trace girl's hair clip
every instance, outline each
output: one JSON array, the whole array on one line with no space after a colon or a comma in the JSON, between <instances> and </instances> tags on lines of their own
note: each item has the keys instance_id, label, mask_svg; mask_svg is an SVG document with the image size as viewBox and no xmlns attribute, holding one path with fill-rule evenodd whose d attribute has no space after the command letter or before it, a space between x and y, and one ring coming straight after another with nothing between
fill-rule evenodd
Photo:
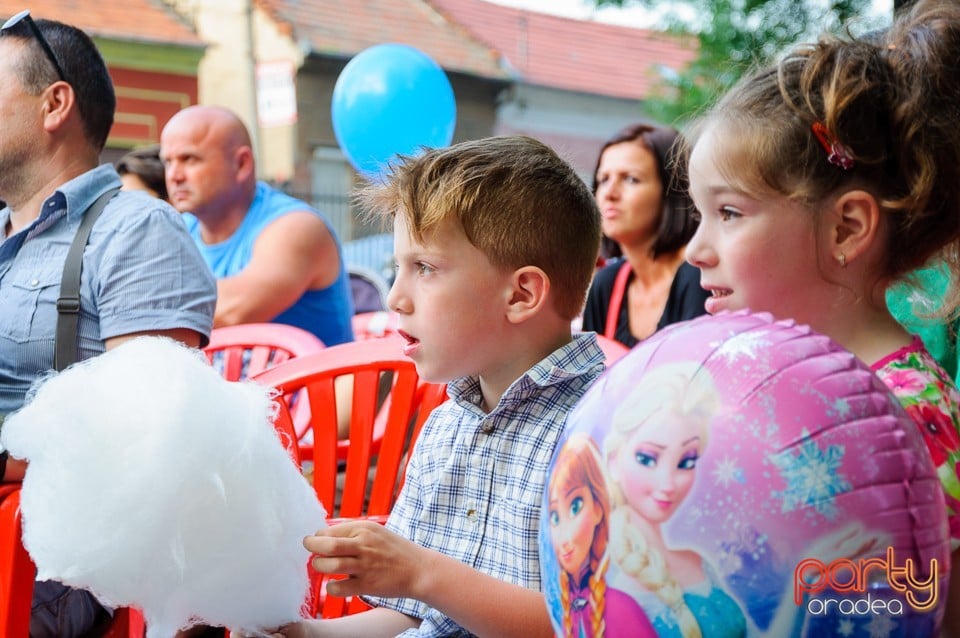
<instances>
[{"instance_id":1,"label":"girl's hair clip","mask_svg":"<svg viewBox=\"0 0 960 638\"><path fill-rule=\"evenodd\" d=\"M825 150L828 154L827 160L831 163L845 170L849 170L854 167L855 163L853 153L849 147L839 142L834 135L829 132L825 125L821 122L817 121L812 124L812 130Z\"/></svg>"}]
</instances>

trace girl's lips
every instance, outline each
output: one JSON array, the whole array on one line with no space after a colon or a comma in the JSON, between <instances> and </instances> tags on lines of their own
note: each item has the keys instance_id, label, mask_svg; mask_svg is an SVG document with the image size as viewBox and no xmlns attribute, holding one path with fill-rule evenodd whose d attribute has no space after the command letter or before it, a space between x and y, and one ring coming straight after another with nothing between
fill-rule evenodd
<instances>
[{"instance_id":1,"label":"girl's lips","mask_svg":"<svg viewBox=\"0 0 960 638\"><path fill-rule=\"evenodd\" d=\"M702 288L712 295L705 301L705 311L711 315L719 313L726 308L725 298L733 294L732 289L702 285Z\"/></svg>"}]
</instances>

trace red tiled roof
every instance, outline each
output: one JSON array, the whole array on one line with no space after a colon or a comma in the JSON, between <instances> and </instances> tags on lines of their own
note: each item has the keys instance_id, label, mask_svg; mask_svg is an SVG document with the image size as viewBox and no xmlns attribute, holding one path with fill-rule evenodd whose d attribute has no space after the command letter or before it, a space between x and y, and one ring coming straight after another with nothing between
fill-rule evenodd
<instances>
[{"instance_id":1,"label":"red tiled roof","mask_svg":"<svg viewBox=\"0 0 960 638\"><path fill-rule=\"evenodd\" d=\"M447 70L506 80L510 75L501 67L499 54L489 46L472 37L465 29L449 21L423 0L258 0L259 7L291 27L294 41L306 37L315 53L348 58L373 45L384 43L401 43L418 48Z\"/></svg>"},{"instance_id":2,"label":"red tiled roof","mask_svg":"<svg viewBox=\"0 0 960 638\"><path fill-rule=\"evenodd\" d=\"M43 18L57 20L80 28L91 36L122 40L181 44L190 47L201 47L203 43L190 26L160 0L133 0L111 1L76 0L0 0L0 15L5 19L28 7L34 19Z\"/></svg>"},{"instance_id":3,"label":"red tiled roof","mask_svg":"<svg viewBox=\"0 0 960 638\"><path fill-rule=\"evenodd\" d=\"M656 31L567 18L494 4L483 0L427 0L452 21L465 26L474 37L499 51L519 76L529 83L542 86L631 99L643 99L657 78L656 67L662 65L677 71L695 57L694 43L687 47L678 39Z\"/></svg>"}]
</instances>

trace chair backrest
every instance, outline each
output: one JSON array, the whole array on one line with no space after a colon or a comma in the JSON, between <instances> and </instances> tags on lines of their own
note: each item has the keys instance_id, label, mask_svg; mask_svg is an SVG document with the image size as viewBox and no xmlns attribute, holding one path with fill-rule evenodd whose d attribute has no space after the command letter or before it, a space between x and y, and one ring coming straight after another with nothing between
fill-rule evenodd
<instances>
[{"instance_id":1,"label":"chair backrest","mask_svg":"<svg viewBox=\"0 0 960 638\"><path fill-rule=\"evenodd\" d=\"M203 350L210 362L216 366L227 380L236 381L252 377L266 369L295 357L320 351L325 347L322 341L312 333L292 325L277 323L252 323L216 328L211 332L209 344Z\"/></svg>"},{"instance_id":2,"label":"chair backrest","mask_svg":"<svg viewBox=\"0 0 960 638\"><path fill-rule=\"evenodd\" d=\"M389 514L401 482L407 454L430 410L445 398L444 386L424 383L419 379L413 362L401 354L402 340L394 336L342 344L326 348L322 352L293 359L256 375L252 380L277 389L281 398L300 393L296 402L308 404L313 442L309 457L303 458L304 465L311 464L315 490L330 517L352 517ZM349 439L339 440L335 378L345 375L353 375ZM338 460L343 460L343 489L338 491ZM277 421L290 420L289 412L282 408Z\"/></svg>"},{"instance_id":3,"label":"chair backrest","mask_svg":"<svg viewBox=\"0 0 960 638\"><path fill-rule=\"evenodd\" d=\"M253 380L279 390L277 426L293 423L284 397L290 393L300 393L298 401L306 400L310 407L313 443L307 463L312 462L313 485L333 524L349 519L364 518L384 523L402 486L409 453L431 411L446 399L446 385L421 382L411 361L401 354L402 338L386 337L328 347L321 353L292 360L257 375ZM334 618L370 609L359 597L344 598L326 595L326 583L341 575L319 574L311 570L312 594L308 612L313 616ZM349 440L338 440L335 378L344 375L354 376ZM382 396L385 384L388 392Z\"/></svg>"}]
</instances>

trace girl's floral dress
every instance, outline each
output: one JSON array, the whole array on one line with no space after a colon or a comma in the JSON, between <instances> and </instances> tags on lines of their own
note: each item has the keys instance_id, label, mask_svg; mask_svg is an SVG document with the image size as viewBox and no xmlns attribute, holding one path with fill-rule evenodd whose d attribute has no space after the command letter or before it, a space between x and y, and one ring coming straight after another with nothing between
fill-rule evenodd
<instances>
[{"instance_id":1,"label":"girl's floral dress","mask_svg":"<svg viewBox=\"0 0 960 638\"><path fill-rule=\"evenodd\" d=\"M960 393L947 373L942 369L925 348L919 337L914 337L912 344L894 352L873 365L873 370L893 392L907 412L920 427L944 491L947 505L952 550L960 549Z\"/></svg>"}]
</instances>

